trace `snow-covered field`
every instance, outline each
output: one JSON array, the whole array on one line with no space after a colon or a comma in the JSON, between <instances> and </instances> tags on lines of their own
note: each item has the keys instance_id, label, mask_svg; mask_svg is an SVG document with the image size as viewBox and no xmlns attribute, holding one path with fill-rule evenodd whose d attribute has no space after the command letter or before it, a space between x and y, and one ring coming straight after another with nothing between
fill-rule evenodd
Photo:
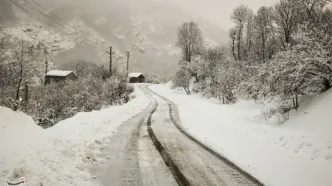
<instances>
[{"instance_id":1,"label":"snow-covered field","mask_svg":"<svg viewBox=\"0 0 332 186\"><path fill-rule=\"evenodd\" d=\"M267 185L272 186L330 186L332 182L332 117L331 113L332 107L332 92L331 90L318 97L304 103L297 113L293 113L289 121L282 125L276 125L266 124L257 118L262 112L263 106L252 101L240 101L233 105L223 105L214 100L208 100L195 95L189 96L180 91L172 90L169 87L170 83L165 85L153 85L149 87L157 93L169 99L178 105L181 121L184 128L195 137L231 160Z\"/></svg>"},{"instance_id":2,"label":"snow-covered field","mask_svg":"<svg viewBox=\"0 0 332 186\"><path fill-rule=\"evenodd\" d=\"M124 105L106 108L100 111L95 111L88 113L79 113L75 116L59 123L53 127L45 130L37 126L32 119L32 118L20 112L14 112L4 107L0 107L0 185L4 185L1 182L7 179L15 181L21 176L25 177L27 185L31 186L52 185L92 185L93 175L89 174L89 166L92 161L104 162L104 160L96 158L96 154L100 153L101 149L106 146L111 136L117 132L117 129L120 124L141 112L149 104L149 100L140 89L136 89L135 94L136 98Z\"/></svg>"}]
</instances>

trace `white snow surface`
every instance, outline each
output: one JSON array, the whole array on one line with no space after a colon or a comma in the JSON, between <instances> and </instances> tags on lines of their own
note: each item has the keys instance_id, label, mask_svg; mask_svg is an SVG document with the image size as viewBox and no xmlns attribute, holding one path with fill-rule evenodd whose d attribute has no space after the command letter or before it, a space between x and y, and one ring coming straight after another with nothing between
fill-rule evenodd
<instances>
[{"instance_id":1,"label":"white snow surface","mask_svg":"<svg viewBox=\"0 0 332 186\"><path fill-rule=\"evenodd\" d=\"M73 117L62 121L53 127L48 129L43 129L36 125L31 117L20 112L16 112L4 107L0 107L0 181L7 179L15 181L20 177L24 176L26 180L26 185L32 186L49 185L64 185L68 186L73 185L93 185L93 176L89 172L89 167L94 160L101 164L104 160L96 158L96 154L100 153L100 150L107 145L111 136L116 133L120 124L128 120L139 113L148 106L149 100L142 91L136 89L134 93L136 97L125 105L109 107L99 111L95 111L87 113L79 113Z\"/></svg>"},{"instance_id":2,"label":"white snow surface","mask_svg":"<svg viewBox=\"0 0 332 186\"><path fill-rule=\"evenodd\" d=\"M332 90L329 91L317 97L307 100L301 106L300 110L292 114L289 121L282 125L275 125L267 124L256 118L261 112L264 106L251 101L247 101L241 100L237 103L232 105L222 105L219 101L215 100L202 98L198 95L194 95L188 96L183 92L176 90L170 90L169 83L165 85L155 85L149 86L152 90L164 96L177 104L183 128L199 140L217 151L260 180L267 185L272 186L331 186L332 180L332 117L331 113L332 107Z\"/></svg>"},{"instance_id":3,"label":"white snow surface","mask_svg":"<svg viewBox=\"0 0 332 186\"><path fill-rule=\"evenodd\" d=\"M68 71L56 70L52 70L48 72L47 71L47 75L52 76L66 76L70 74L70 73L74 73L72 71Z\"/></svg>"}]
</instances>

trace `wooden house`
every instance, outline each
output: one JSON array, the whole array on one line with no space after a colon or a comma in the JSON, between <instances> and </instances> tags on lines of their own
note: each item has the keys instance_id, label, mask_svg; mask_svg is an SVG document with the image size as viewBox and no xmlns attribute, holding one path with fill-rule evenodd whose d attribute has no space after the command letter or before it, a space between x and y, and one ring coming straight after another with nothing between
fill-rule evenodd
<instances>
[{"instance_id":1,"label":"wooden house","mask_svg":"<svg viewBox=\"0 0 332 186\"><path fill-rule=\"evenodd\" d=\"M61 81L70 80L76 80L77 78L77 76L71 71L54 70L52 70L48 72L45 77L45 84L56 83Z\"/></svg>"},{"instance_id":2,"label":"wooden house","mask_svg":"<svg viewBox=\"0 0 332 186\"><path fill-rule=\"evenodd\" d=\"M145 78L143 74L141 73L130 73L129 75L128 73L129 83L143 83L145 82Z\"/></svg>"}]
</instances>

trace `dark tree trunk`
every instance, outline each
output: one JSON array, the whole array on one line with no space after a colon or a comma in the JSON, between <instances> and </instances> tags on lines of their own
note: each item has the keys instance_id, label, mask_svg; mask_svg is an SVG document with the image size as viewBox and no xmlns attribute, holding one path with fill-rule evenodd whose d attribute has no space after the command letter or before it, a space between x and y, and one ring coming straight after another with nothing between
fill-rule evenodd
<instances>
[{"instance_id":1,"label":"dark tree trunk","mask_svg":"<svg viewBox=\"0 0 332 186\"><path fill-rule=\"evenodd\" d=\"M237 57L235 53L235 39L233 39L232 42L232 51L234 59L237 61Z\"/></svg>"},{"instance_id":2,"label":"dark tree trunk","mask_svg":"<svg viewBox=\"0 0 332 186\"><path fill-rule=\"evenodd\" d=\"M241 60L241 31L242 33L241 29L239 30L238 39L237 47L238 53L238 57L237 57L240 62Z\"/></svg>"}]
</instances>

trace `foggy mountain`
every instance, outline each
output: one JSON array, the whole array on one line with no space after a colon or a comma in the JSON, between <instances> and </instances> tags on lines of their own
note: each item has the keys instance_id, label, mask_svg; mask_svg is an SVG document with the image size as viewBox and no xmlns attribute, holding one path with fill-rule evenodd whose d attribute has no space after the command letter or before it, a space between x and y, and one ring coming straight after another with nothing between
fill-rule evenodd
<instances>
[{"instance_id":1,"label":"foggy mountain","mask_svg":"<svg viewBox=\"0 0 332 186\"><path fill-rule=\"evenodd\" d=\"M103 64L107 65L109 56L105 53L111 45L116 52L114 62L120 69L124 69L125 62L125 58L124 54L125 50L131 51L131 60L130 71L137 71L148 72L168 77L173 74L175 68L180 57L180 50L175 46L177 27L186 21L196 21L202 30L208 45L216 45L227 41L227 33L219 27L212 24L197 16L192 15L182 8L174 5L170 3L158 0L96 0L92 1L88 0L59 0L55 1L33 0L27 0L15 1L21 6L28 10L34 17L16 7L6 0L0 1L0 13L4 16L5 27L12 27L16 24L24 22L24 24L42 24L36 17L46 22L57 29L51 28L44 24L45 29L50 29L59 34L64 35L59 31L67 31L59 23L69 25L73 28L89 32L88 35L77 35L76 43L74 47L69 47L56 54L54 60L56 65L63 63L69 62L74 59L80 58L84 58L99 65ZM40 9L54 19L52 19L40 13L37 9ZM94 43L98 43L99 47L93 47ZM87 46L82 40L91 44Z\"/></svg>"}]
</instances>

